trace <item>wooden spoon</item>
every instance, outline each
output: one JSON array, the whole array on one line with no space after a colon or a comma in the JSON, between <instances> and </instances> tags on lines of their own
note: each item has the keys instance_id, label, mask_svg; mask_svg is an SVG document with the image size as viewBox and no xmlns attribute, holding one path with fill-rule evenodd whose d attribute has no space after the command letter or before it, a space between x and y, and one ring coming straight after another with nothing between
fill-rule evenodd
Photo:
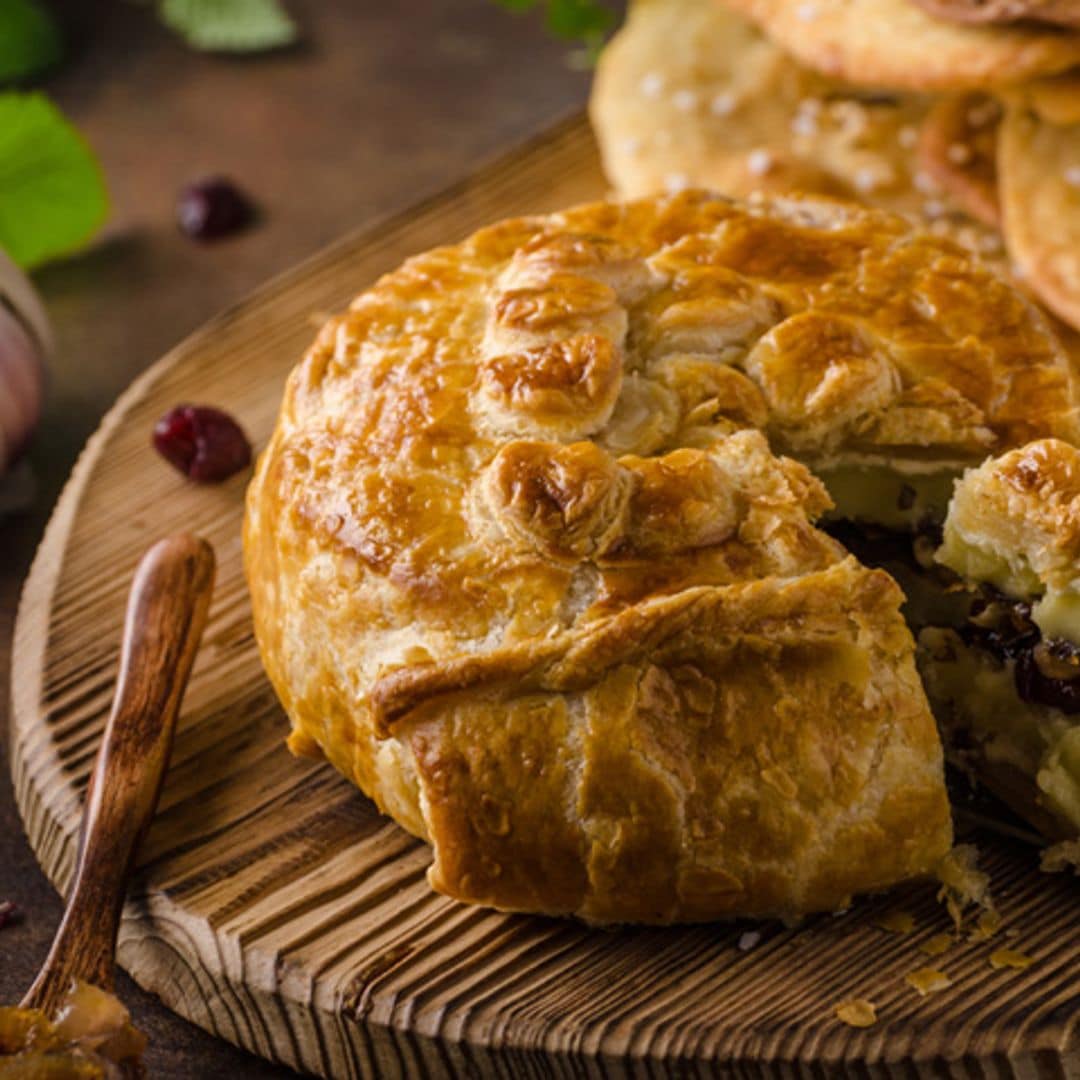
<instances>
[{"instance_id":1,"label":"wooden spoon","mask_svg":"<svg viewBox=\"0 0 1080 1080\"><path fill-rule=\"evenodd\" d=\"M120 666L112 708L88 786L74 880L63 917L46 960L21 1005L54 1016L76 979L110 991L114 978L114 954L127 881L139 844L153 816L167 766L179 707L207 617L213 585L215 560L210 544L189 534L179 534L156 543L139 562L128 601Z\"/></svg>"}]
</instances>

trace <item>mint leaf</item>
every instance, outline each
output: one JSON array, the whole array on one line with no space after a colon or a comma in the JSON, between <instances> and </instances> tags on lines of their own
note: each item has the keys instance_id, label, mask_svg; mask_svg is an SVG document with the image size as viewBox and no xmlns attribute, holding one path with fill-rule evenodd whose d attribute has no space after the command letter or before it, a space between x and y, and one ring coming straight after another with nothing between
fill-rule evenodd
<instances>
[{"instance_id":1,"label":"mint leaf","mask_svg":"<svg viewBox=\"0 0 1080 1080\"><path fill-rule=\"evenodd\" d=\"M0 93L0 244L18 264L30 268L84 245L99 228L108 213L108 198L100 167L83 138L43 94Z\"/></svg>"},{"instance_id":2,"label":"mint leaf","mask_svg":"<svg viewBox=\"0 0 1080 1080\"><path fill-rule=\"evenodd\" d=\"M34 0L0 0L0 83L8 83L21 80L39 73L56 64L62 56L62 42L58 29L49 14Z\"/></svg>"},{"instance_id":3,"label":"mint leaf","mask_svg":"<svg viewBox=\"0 0 1080 1080\"><path fill-rule=\"evenodd\" d=\"M165 25L179 34L194 48L205 51L224 52L256 52L287 46L297 40L297 27L278 0L160 0L159 15Z\"/></svg>"}]
</instances>

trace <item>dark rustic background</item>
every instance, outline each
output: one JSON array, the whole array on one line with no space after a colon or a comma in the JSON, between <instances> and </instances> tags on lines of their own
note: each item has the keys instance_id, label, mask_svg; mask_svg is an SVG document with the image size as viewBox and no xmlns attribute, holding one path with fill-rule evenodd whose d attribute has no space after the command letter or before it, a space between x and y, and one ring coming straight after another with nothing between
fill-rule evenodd
<instances>
[{"instance_id":1,"label":"dark rustic background","mask_svg":"<svg viewBox=\"0 0 1080 1080\"><path fill-rule=\"evenodd\" d=\"M39 493L29 512L0 521L0 900L13 899L25 913L21 922L0 931L0 1001L17 1000L32 978L60 916L60 901L38 869L22 833L8 778L6 733L11 630L21 584L49 511L80 448L119 391L180 338L269 278L344 233L429 195L584 102L589 77L567 65L568 47L546 40L538 18L507 15L485 0L289 0L305 32L303 47L273 56L230 60L194 54L158 25L146 7L123 0L82 5L71 0L63 7L75 44L73 55L48 87L90 140L105 164L114 205L109 228L92 250L35 275L54 322L58 343L46 416L31 456ZM150 1039L149 1074L156 1078L291 1076L201 1033L121 977L120 992ZM181 184L208 172L230 175L258 201L264 217L256 229L212 246L201 246L177 234L172 216L176 193Z\"/></svg>"}]
</instances>

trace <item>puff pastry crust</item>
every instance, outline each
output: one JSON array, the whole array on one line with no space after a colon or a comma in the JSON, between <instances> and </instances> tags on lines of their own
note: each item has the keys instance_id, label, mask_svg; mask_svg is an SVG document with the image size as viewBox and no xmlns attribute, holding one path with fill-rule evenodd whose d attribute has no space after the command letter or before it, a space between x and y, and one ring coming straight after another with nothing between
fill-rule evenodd
<instances>
[{"instance_id":1,"label":"puff pastry crust","mask_svg":"<svg viewBox=\"0 0 1080 1080\"><path fill-rule=\"evenodd\" d=\"M1049 591L1077 590L1080 579L1080 449L1056 439L1045 439L1017 448L968 472L956 487L945 526L946 532L942 560L964 575L1004 586L1003 573L1014 583L1007 591L1022 598L1036 599Z\"/></svg>"},{"instance_id":2,"label":"puff pastry crust","mask_svg":"<svg viewBox=\"0 0 1080 1080\"><path fill-rule=\"evenodd\" d=\"M914 84L882 91L888 65L912 49L901 65L915 82L939 63L955 73L965 57L983 62L1000 46L1009 54L1016 33L1031 36L1031 28L950 26L920 12L910 0L889 0L889 11L866 8L862 1L761 4L758 0L731 0L731 8L715 0L634 0L625 23L601 54L589 104L606 174L622 197L633 197L694 186L742 197L756 191L812 193L847 198L904 216L976 253L1074 328L1080 327L1080 272L1075 254L1080 92L1076 68L1014 84L960 80L951 93L931 94ZM840 65L833 78L830 65L805 65L791 35L806 49L822 28L828 35L824 57ZM936 38L942 29L947 36L988 35L990 43L970 42L958 58ZM1080 43L1080 35L1049 29L1036 32L1057 46ZM874 58L849 71L843 62L871 45ZM1003 70L1015 78L1016 64L999 56ZM899 25L882 21L905 14ZM906 15L922 27L907 26Z\"/></svg>"},{"instance_id":3,"label":"puff pastry crust","mask_svg":"<svg viewBox=\"0 0 1080 1080\"><path fill-rule=\"evenodd\" d=\"M774 455L765 436L808 457L851 454L972 453L1029 429L1032 413L1062 411L1067 380L1052 339L1030 307L950 245L916 233L891 216L808 199L738 202L691 192L505 222L406 262L329 323L289 380L276 429L249 490L244 542L258 640L268 673L294 725L293 750L323 754L396 819L433 845L432 885L453 897L506 909L577 915L593 921L673 922L741 915L789 917L843 906L852 895L930 871L952 841L940 750L891 578L861 566L811 522L830 505L824 488L801 463Z\"/></svg>"}]
</instances>

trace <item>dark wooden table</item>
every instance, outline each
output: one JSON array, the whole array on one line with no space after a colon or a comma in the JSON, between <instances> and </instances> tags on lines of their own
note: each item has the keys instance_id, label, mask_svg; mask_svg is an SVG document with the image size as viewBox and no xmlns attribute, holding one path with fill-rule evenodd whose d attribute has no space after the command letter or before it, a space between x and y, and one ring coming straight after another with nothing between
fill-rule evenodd
<instances>
[{"instance_id":1,"label":"dark wooden table","mask_svg":"<svg viewBox=\"0 0 1080 1080\"><path fill-rule=\"evenodd\" d=\"M122 1L66 5L78 47L48 87L79 124L104 161L115 207L110 226L91 251L42 271L35 277L51 311L58 341L47 413L31 456L39 492L30 511L0 521L0 896L15 901L26 917L0 932L0 1001L18 999L43 957L59 916L60 901L39 870L25 841L8 780L6 732L11 631L19 590L48 513L80 448L112 401L131 379L183 336L267 279L345 232L430 194L584 101L588 76L570 69L565 46L545 40L537 18L508 16L484 0L327 0L289 3L303 24L305 46L274 56L231 61L192 53L156 25L147 6ZM149 1064L151 1077L273 1077L291 1075L210 1038L121 977L119 991L150 1038ZM264 218L255 230L212 246L200 246L178 235L173 223L174 196L182 182L205 173L227 173L258 199Z\"/></svg>"}]
</instances>

